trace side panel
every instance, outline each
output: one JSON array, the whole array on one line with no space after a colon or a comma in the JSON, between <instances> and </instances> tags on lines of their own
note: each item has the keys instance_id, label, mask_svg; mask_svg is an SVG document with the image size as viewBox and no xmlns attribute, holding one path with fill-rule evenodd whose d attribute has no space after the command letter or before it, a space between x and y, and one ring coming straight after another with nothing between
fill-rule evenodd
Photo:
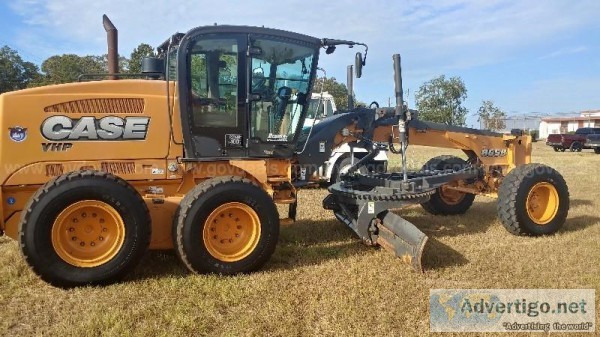
<instances>
[{"instance_id":1,"label":"side panel","mask_svg":"<svg viewBox=\"0 0 600 337\"><path fill-rule=\"evenodd\" d=\"M25 90L4 94L1 101L0 130L0 162L4 168L0 172L0 181L4 182L14 172L37 162L63 162L75 159L82 161L103 160L134 160L140 158L166 158L171 138L170 118L167 112L166 85L164 81L135 80L119 80L59 85Z\"/></svg>"}]
</instances>

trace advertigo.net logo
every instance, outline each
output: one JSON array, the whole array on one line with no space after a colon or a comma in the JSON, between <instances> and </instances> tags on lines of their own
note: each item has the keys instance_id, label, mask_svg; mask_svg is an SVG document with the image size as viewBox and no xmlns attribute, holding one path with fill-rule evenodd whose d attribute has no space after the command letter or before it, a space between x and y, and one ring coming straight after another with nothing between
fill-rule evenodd
<instances>
[{"instance_id":1,"label":"advertigo.net logo","mask_svg":"<svg viewBox=\"0 0 600 337\"><path fill-rule=\"evenodd\" d=\"M450 332L461 331L484 332L549 331L564 332L595 332L595 289L432 289L430 293L430 331L435 332Z\"/></svg>"}]
</instances>

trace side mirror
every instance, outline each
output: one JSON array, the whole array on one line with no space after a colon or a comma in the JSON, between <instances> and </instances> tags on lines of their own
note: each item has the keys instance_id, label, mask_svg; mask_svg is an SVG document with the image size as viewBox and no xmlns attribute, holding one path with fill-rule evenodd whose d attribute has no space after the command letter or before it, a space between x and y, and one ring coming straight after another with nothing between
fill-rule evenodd
<instances>
[{"instance_id":1,"label":"side mirror","mask_svg":"<svg viewBox=\"0 0 600 337\"><path fill-rule=\"evenodd\" d=\"M357 78L360 78L362 75L362 68L364 63L363 61L362 54L359 52L357 52L355 56L355 73Z\"/></svg>"},{"instance_id":2,"label":"side mirror","mask_svg":"<svg viewBox=\"0 0 600 337\"><path fill-rule=\"evenodd\" d=\"M288 87L284 86L283 86L278 89L277 97L281 99L286 101L286 102L291 98L292 94L292 89Z\"/></svg>"}]
</instances>

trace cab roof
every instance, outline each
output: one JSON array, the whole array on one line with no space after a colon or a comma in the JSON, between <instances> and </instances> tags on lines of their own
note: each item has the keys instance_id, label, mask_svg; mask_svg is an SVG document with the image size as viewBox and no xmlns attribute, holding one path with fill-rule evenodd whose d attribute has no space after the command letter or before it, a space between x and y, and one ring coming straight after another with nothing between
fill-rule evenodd
<instances>
[{"instance_id":1,"label":"cab roof","mask_svg":"<svg viewBox=\"0 0 600 337\"><path fill-rule=\"evenodd\" d=\"M236 33L262 35L274 36L303 42L319 47L322 45L322 40L311 36L284 30L270 28L250 26L224 25L214 25L212 26L202 26L194 28L185 33L176 33L164 42L157 48L160 53L165 52L169 46L178 45L181 40L185 37L205 34L224 33Z\"/></svg>"}]
</instances>

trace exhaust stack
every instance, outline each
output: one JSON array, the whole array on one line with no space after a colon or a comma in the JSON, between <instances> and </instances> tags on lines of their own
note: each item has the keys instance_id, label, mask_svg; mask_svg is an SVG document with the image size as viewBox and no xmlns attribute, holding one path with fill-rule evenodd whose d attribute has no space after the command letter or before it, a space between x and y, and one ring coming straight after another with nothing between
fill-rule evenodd
<instances>
[{"instance_id":1,"label":"exhaust stack","mask_svg":"<svg viewBox=\"0 0 600 337\"><path fill-rule=\"evenodd\" d=\"M353 66L348 64L347 69L347 91L348 105L348 109L349 111L354 109L354 97L353 76Z\"/></svg>"},{"instance_id":2,"label":"exhaust stack","mask_svg":"<svg viewBox=\"0 0 600 337\"><path fill-rule=\"evenodd\" d=\"M116 74L119 72L118 61L118 31L106 14L103 14L103 25L105 30L107 34L108 54L108 74ZM118 77L114 76L110 76L110 79L114 80Z\"/></svg>"}]
</instances>

